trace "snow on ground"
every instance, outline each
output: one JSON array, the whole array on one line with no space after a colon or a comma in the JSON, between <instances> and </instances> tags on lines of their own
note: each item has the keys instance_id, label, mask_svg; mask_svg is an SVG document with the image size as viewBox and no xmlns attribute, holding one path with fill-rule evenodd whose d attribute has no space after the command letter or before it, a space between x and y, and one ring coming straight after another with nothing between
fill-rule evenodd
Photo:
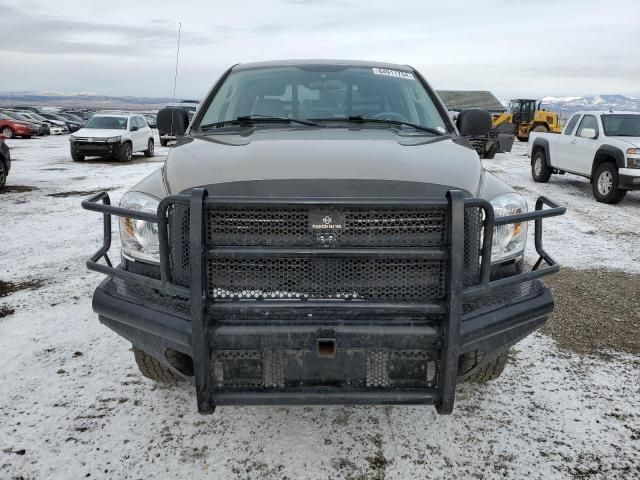
<instances>
[{"instance_id":1,"label":"snow on ground","mask_svg":"<svg viewBox=\"0 0 640 480\"><path fill-rule=\"evenodd\" d=\"M606 360L559 351L548 337L538 333L521 342L501 379L484 386L464 385L459 388L454 415L440 418L432 407L221 407L212 417L195 414L195 396L191 386L161 387L140 377L126 342L100 324L91 309L91 293L103 276L85 270L84 259L98 247L101 237L100 215L80 210L80 200L89 192L108 188L115 202L128 187L158 167L168 149L158 148L155 159L136 158L130 165L107 161L71 162L66 137L9 141L15 161L8 184L37 187L31 192L0 194L0 280L8 281L43 280L41 288L20 291L0 300L16 312L0 319L0 385L0 478L49 479L102 478L240 478L279 479L546 478L640 478L640 358L616 353ZM542 193L570 207L567 216L546 222L545 245L562 262L576 267L605 266L638 272L639 193L630 194L618 207L596 204L586 181L572 176L554 177L546 186L532 183L523 145L516 143L514 154L501 154L485 165L532 200Z\"/></svg>"}]
</instances>

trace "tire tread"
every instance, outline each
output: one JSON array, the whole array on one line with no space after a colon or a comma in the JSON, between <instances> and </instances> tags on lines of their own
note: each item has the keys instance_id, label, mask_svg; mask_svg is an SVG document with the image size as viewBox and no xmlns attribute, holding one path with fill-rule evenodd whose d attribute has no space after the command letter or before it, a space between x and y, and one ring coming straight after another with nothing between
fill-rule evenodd
<instances>
[{"instance_id":1,"label":"tire tread","mask_svg":"<svg viewBox=\"0 0 640 480\"><path fill-rule=\"evenodd\" d=\"M181 378L174 374L172 371L165 367L156 359L142 350L135 347L133 349L134 357L139 370L142 375L152 380L163 383L173 383L181 381Z\"/></svg>"}]
</instances>

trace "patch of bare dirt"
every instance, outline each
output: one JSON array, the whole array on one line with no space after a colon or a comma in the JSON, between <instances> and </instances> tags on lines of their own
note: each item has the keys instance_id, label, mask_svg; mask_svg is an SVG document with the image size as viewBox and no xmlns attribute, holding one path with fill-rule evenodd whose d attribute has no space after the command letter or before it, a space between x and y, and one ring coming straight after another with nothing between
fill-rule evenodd
<instances>
[{"instance_id":1,"label":"patch of bare dirt","mask_svg":"<svg viewBox=\"0 0 640 480\"><path fill-rule=\"evenodd\" d=\"M0 280L0 297L5 297L15 292L26 289L35 289L39 288L44 284L43 280L36 279L34 280L28 280L28 281L13 283L15 282L7 282Z\"/></svg>"},{"instance_id":2,"label":"patch of bare dirt","mask_svg":"<svg viewBox=\"0 0 640 480\"><path fill-rule=\"evenodd\" d=\"M7 185L3 188L5 189L0 189L0 193L19 193L30 192L34 190L37 190L37 188L32 186L14 185Z\"/></svg>"},{"instance_id":3,"label":"patch of bare dirt","mask_svg":"<svg viewBox=\"0 0 640 480\"><path fill-rule=\"evenodd\" d=\"M541 330L555 339L559 347L580 353L597 354L606 354L604 350L640 354L640 275L602 269L578 270L564 267L558 274L545 278L545 283L552 289L556 303L555 309L548 322Z\"/></svg>"},{"instance_id":4,"label":"patch of bare dirt","mask_svg":"<svg viewBox=\"0 0 640 480\"><path fill-rule=\"evenodd\" d=\"M0 305L0 319L6 317L15 313L15 310L14 309L9 307L9 306L4 305Z\"/></svg>"},{"instance_id":5,"label":"patch of bare dirt","mask_svg":"<svg viewBox=\"0 0 640 480\"><path fill-rule=\"evenodd\" d=\"M76 191L69 191L56 193L52 194L48 194L47 196L57 198L61 198L75 196L89 196L104 191L104 189L97 189L99 190Z\"/></svg>"}]
</instances>

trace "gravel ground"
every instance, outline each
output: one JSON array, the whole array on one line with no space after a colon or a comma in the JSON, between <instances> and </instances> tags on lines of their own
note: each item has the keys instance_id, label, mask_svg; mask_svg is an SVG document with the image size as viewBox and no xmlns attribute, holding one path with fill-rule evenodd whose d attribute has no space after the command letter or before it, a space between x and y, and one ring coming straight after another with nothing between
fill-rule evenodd
<instances>
[{"instance_id":1,"label":"gravel ground","mask_svg":"<svg viewBox=\"0 0 640 480\"><path fill-rule=\"evenodd\" d=\"M91 191L108 188L115 204L127 188L160 166L167 149L158 148L158 156L150 161L138 156L130 165L111 162L71 162L65 137L9 141L15 161L9 180L9 192L0 196L0 279L7 284L0 306L10 312L0 319L0 350L3 362L0 383L0 479L152 478L291 479L410 479L414 478L640 479L640 359L637 353L616 353L620 340L607 340L608 356L590 355L579 347L564 348L562 339L572 329L576 337L583 337L582 323L557 335L553 326L589 316L594 303L563 304L563 292L587 282L593 294L608 289L614 299L609 277L581 279L580 268L616 269L638 274L639 195L635 192L616 208L594 203L583 180L558 178L545 185L533 184L519 143L514 154L500 155L484 164L531 199L542 193L569 206L568 216L549 221L545 231L545 245L562 263L578 270L565 286L559 277L559 312L567 312L567 321L558 316L549 327L552 337L539 332L518 344L501 379L486 385L460 385L454 415L440 418L431 407L291 407L219 408L214 416L201 417L195 411L195 394L188 385L161 387L140 377L127 343L100 324L91 309L91 293L103 276L86 270L83 260L101 244L100 216L80 209L79 201ZM613 316L602 302L603 323ZM118 258L117 241L111 257ZM634 311L623 322L632 322Z\"/></svg>"},{"instance_id":2,"label":"gravel ground","mask_svg":"<svg viewBox=\"0 0 640 480\"><path fill-rule=\"evenodd\" d=\"M612 351L640 354L640 275L623 272L598 269L578 270L566 267L557 275L548 278L544 281L552 289L556 302L556 308L542 331L556 340L558 346L580 353L599 354L607 355Z\"/></svg>"}]
</instances>

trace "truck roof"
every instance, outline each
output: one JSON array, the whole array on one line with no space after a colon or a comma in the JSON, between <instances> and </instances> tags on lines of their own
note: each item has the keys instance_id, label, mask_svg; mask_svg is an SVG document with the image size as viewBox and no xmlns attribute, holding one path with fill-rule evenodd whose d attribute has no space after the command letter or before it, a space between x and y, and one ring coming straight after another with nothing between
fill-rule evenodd
<instances>
[{"instance_id":1,"label":"truck roof","mask_svg":"<svg viewBox=\"0 0 640 480\"><path fill-rule=\"evenodd\" d=\"M572 114L589 114L596 115L607 114L611 114L636 115L640 115L640 112L636 111L623 111L597 110L589 110L585 111L577 111Z\"/></svg>"},{"instance_id":2,"label":"truck roof","mask_svg":"<svg viewBox=\"0 0 640 480\"><path fill-rule=\"evenodd\" d=\"M245 70L263 68L294 66L317 65L356 67L371 67L392 69L410 72L414 69L407 65L403 65L390 63L373 61L325 59L296 59L294 60L279 60L256 62L238 64L233 67L233 70Z\"/></svg>"}]
</instances>

